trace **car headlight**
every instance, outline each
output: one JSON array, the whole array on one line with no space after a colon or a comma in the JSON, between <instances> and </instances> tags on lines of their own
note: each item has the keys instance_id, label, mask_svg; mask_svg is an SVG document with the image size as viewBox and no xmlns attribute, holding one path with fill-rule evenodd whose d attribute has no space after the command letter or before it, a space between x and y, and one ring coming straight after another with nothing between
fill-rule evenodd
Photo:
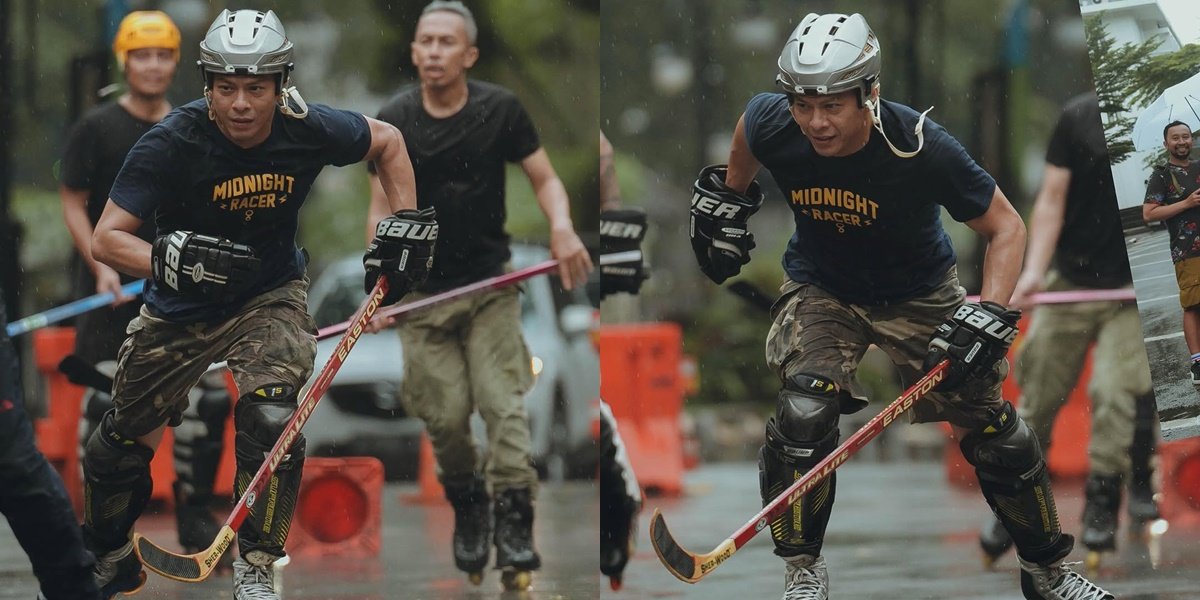
<instances>
[{"instance_id":1,"label":"car headlight","mask_svg":"<svg viewBox=\"0 0 1200 600\"><path fill-rule=\"evenodd\" d=\"M531 361L531 369L532 373L535 377L540 375L542 371L544 366L543 362L540 358L536 356L532 356Z\"/></svg>"}]
</instances>

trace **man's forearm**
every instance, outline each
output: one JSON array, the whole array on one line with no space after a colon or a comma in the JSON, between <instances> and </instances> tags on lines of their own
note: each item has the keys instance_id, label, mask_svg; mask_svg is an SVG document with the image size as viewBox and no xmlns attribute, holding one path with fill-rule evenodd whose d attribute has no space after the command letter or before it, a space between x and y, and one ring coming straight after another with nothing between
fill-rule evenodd
<instances>
[{"instance_id":1,"label":"man's forearm","mask_svg":"<svg viewBox=\"0 0 1200 600\"><path fill-rule=\"evenodd\" d=\"M573 224L570 214L569 198L564 185L559 178L553 177L545 180L535 189L535 195L542 211L545 215L549 223L551 231L573 229Z\"/></svg>"},{"instance_id":2,"label":"man's forearm","mask_svg":"<svg viewBox=\"0 0 1200 600\"><path fill-rule=\"evenodd\" d=\"M151 263L151 244L128 232L111 230L98 230L93 238L92 251L95 259L119 272L135 277L148 278L152 276Z\"/></svg>"},{"instance_id":3,"label":"man's forearm","mask_svg":"<svg viewBox=\"0 0 1200 600\"><path fill-rule=\"evenodd\" d=\"M983 265L983 280L981 292L981 300L994 302L1007 306L1009 303L1022 267L1022 258L1025 242L1024 228L1001 231L988 240Z\"/></svg>"},{"instance_id":4,"label":"man's forearm","mask_svg":"<svg viewBox=\"0 0 1200 600\"><path fill-rule=\"evenodd\" d=\"M1044 275L1048 269L1061 233L1064 215L1064 207L1062 203L1045 202L1039 197L1034 206L1030 219L1026 257L1024 269L1029 272L1034 272Z\"/></svg>"}]
</instances>

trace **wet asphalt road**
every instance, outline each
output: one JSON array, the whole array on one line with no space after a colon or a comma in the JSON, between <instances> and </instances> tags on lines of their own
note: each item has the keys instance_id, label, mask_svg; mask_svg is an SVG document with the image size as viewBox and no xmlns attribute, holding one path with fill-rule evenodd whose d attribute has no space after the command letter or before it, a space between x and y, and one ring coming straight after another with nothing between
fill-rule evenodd
<instances>
[{"instance_id":1,"label":"wet asphalt road","mask_svg":"<svg viewBox=\"0 0 1200 600\"><path fill-rule=\"evenodd\" d=\"M976 536L988 510L978 490L950 487L940 462L882 463L852 460L839 470L837 498L824 549L831 580L831 597L840 600L874 599L887 600L1020 600L1019 573L1014 555L1009 553L992 572L984 570ZM783 562L774 555L766 532L759 535L705 579L690 585L676 580L660 564L649 542L646 526L647 516L642 519L638 551L628 570L624 589L615 595L605 587L601 598L779 599L783 584ZM703 467L687 475L684 499L649 499L647 515L656 507L661 508L677 541L694 552L708 552L760 509L756 464L732 463ZM1163 563L1157 571L1151 568L1145 546L1130 543L1122 530L1117 554L1106 557L1096 581L1123 600L1176 600L1200 598L1200 531L1174 528L1161 539ZM1083 495L1080 482L1057 482L1055 497L1067 532L1077 533ZM1083 560L1085 551L1079 543L1068 560Z\"/></svg>"},{"instance_id":2,"label":"wet asphalt road","mask_svg":"<svg viewBox=\"0 0 1200 600\"><path fill-rule=\"evenodd\" d=\"M402 599L425 600L489 599L522 600L571 600L595 598L600 582L598 568L598 511L597 488L590 482L570 482L563 484L543 484L536 509L535 536L545 566L535 577L534 589L528 593L501 592L497 571L489 571L480 587L473 586L453 566L449 542L453 524L453 513L447 503L421 504L403 500L417 491L413 484L390 484L384 489L383 550L378 558L362 561L307 559L296 559L283 569L284 600L383 600ZM32 600L38 591L27 561L8 528L0 525L0 600ZM233 598L230 577L215 575L205 582L192 584L174 582L151 574L148 584L132 600L201 600ZM139 523L139 531L162 543L174 542L174 520L167 515L145 516Z\"/></svg>"},{"instance_id":3,"label":"wet asphalt road","mask_svg":"<svg viewBox=\"0 0 1200 600\"><path fill-rule=\"evenodd\" d=\"M1178 288L1168 246L1168 233L1164 228L1127 235L1126 241L1151 372L1164 441L1200 436L1200 395L1191 383L1187 362L1189 354L1182 332L1182 309L1179 303Z\"/></svg>"}]
</instances>

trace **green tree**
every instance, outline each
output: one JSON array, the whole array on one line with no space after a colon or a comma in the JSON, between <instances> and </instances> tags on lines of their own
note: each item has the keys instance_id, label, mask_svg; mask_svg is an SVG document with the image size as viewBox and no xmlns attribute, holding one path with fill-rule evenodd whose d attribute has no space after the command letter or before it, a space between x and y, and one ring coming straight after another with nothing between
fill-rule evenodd
<instances>
[{"instance_id":1,"label":"green tree","mask_svg":"<svg viewBox=\"0 0 1200 600\"><path fill-rule=\"evenodd\" d=\"M1161 42L1153 39L1139 44L1126 43L1118 46L1098 17L1090 17L1085 20L1085 31L1088 42L1088 54L1092 65L1095 85L1099 100L1100 111L1105 118L1105 135L1112 165L1118 164L1134 151L1131 135L1135 119L1130 114L1133 108L1142 104L1142 86L1129 74L1142 72Z\"/></svg>"}]
</instances>

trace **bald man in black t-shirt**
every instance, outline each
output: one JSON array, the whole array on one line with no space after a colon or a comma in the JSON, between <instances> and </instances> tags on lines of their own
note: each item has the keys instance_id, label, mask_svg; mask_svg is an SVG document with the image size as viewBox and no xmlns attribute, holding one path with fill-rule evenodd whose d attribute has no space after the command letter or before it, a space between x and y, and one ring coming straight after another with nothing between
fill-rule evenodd
<instances>
[{"instance_id":1,"label":"bald man in black t-shirt","mask_svg":"<svg viewBox=\"0 0 1200 600\"><path fill-rule=\"evenodd\" d=\"M559 262L559 275L566 290L584 282L593 265L571 222L569 199L524 108L512 92L497 85L466 78L478 55L475 18L461 2L430 3L420 17L411 47L421 84L401 90L377 115L402 131L415 172L418 207L436 209L440 228L432 271L416 297L472 283L504 272L510 258L505 209L505 163L518 163L532 185L539 205L550 224L550 252ZM406 318L398 325L404 349L403 396L425 422L439 467L439 476L456 514L454 552L456 565L478 583L488 560L492 512L495 520L496 567L503 570L503 584L513 590L529 586L529 572L540 567L540 558L533 545L532 524L537 475L531 464L530 435L523 397L533 384L529 353L522 335L517 287L509 287L477 295ZM489 455L485 469L467 423L475 410L486 423ZM374 186L368 236L389 212L378 186ZM379 319L380 326L392 325L394 320ZM493 511L488 486L496 499Z\"/></svg>"}]
</instances>

